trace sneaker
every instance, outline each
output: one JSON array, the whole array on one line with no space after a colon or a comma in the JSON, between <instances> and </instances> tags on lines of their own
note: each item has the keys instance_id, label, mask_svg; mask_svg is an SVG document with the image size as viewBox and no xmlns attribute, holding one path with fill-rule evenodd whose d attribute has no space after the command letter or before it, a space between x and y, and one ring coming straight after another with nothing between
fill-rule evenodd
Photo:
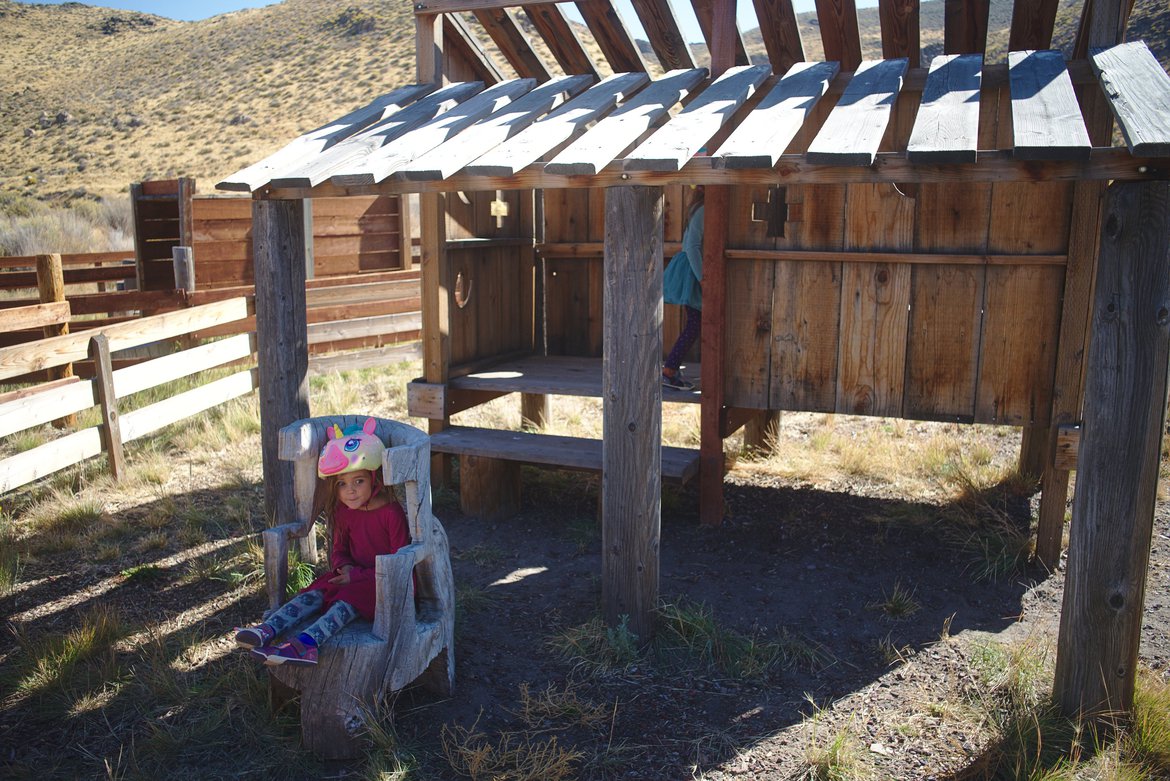
<instances>
[{"instance_id":1,"label":"sneaker","mask_svg":"<svg viewBox=\"0 0 1170 781\"><path fill-rule=\"evenodd\" d=\"M264 645L250 650L250 655L255 659L267 663L269 657L277 653L277 647L269 645Z\"/></svg>"},{"instance_id":2,"label":"sneaker","mask_svg":"<svg viewBox=\"0 0 1170 781\"><path fill-rule=\"evenodd\" d=\"M237 627L234 639L239 647L247 649L255 649L259 647L264 646L275 637L275 632L265 624L255 626L240 628Z\"/></svg>"},{"instance_id":3,"label":"sneaker","mask_svg":"<svg viewBox=\"0 0 1170 781\"><path fill-rule=\"evenodd\" d=\"M265 665L273 666L285 664L294 665L317 665L318 649L314 646L306 646L294 640L283 643L271 649L266 649Z\"/></svg>"},{"instance_id":4,"label":"sneaker","mask_svg":"<svg viewBox=\"0 0 1170 781\"><path fill-rule=\"evenodd\" d=\"M662 385L667 388L685 391L693 390L695 387L694 383L685 378L680 370L677 370L673 376L662 373Z\"/></svg>"}]
</instances>

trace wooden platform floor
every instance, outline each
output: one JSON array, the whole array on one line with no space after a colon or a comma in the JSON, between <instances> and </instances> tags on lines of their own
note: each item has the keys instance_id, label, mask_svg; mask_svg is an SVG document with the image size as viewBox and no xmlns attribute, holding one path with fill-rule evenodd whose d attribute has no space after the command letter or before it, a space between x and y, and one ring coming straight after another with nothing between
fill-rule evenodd
<instances>
[{"instance_id":1,"label":"wooden platform floor","mask_svg":"<svg viewBox=\"0 0 1170 781\"><path fill-rule=\"evenodd\" d=\"M558 356L526 356L496 364L487 369L451 379L449 383L453 388L505 392L515 392L572 396L602 397L602 358ZM663 402L699 403L701 396L699 390L684 391L663 387ZM684 375L697 384L700 373L700 364L684 364Z\"/></svg>"},{"instance_id":2,"label":"wooden platform floor","mask_svg":"<svg viewBox=\"0 0 1170 781\"><path fill-rule=\"evenodd\" d=\"M602 472L602 440L501 430L453 426L431 435L431 451L459 455L469 455L594 472ZM671 446L662 446L662 479L684 483L696 475L699 467L699 451Z\"/></svg>"}]
</instances>

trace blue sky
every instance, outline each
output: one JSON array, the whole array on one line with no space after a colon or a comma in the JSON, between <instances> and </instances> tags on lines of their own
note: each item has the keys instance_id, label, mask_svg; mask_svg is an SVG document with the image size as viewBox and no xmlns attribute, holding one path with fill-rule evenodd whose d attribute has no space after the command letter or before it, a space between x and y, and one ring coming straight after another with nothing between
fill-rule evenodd
<instances>
[{"instance_id":1,"label":"blue sky","mask_svg":"<svg viewBox=\"0 0 1170 781\"><path fill-rule=\"evenodd\" d=\"M197 20L244 8L253 8L274 4L273 0L204 0L200 2L179 2L172 0L96 0L87 4L149 13L180 20ZM689 3L680 3L676 1L674 5L685 37L690 41L701 41L701 35L689 9ZM737 6L740 29L747 30L757 26L752 0L738 0ZM637 37L645 36L628 0L615 0L615 4L623 18ZM813 10L815 0L793 0L797 13ZM563 7L572 18L580 19L571 3L565 3ZM858 7L876 6L878 0L858 0ZM21 0L27 2L58 4L66 0Z\"/></svg>"}]
</instances>

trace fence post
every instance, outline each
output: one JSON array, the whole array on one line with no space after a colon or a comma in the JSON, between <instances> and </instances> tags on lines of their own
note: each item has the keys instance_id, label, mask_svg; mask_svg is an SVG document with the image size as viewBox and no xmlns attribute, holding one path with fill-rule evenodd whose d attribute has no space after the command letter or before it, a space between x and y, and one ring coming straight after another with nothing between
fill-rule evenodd
<instances>
[{"instance_id":1,"label":"fence post","mask_svg":"<svg viewBox=\"0 0 1170 781\"><path fill-rule=\"evenodd\" d=\"M1054 695L1067 715L1105 725L1132 712L1135 681L1167 399L1167 372L1170 342L1170 184L1163 182L1110 184L1104 206L1087 367L1082 432L1055 671Z\"/></svg>"},{"instance_id":2,"label":"fence post","mask_svg":"<svg viewBox=\"0 0 1170 781\"><path fill-rule=\"evenodd\" d=\"M190 246L177 246L172 249L172 255L174 271L175 288L189 293L195 291L196 287L193 252Z\"/></svg>"},{"instance_id":3,"label":"fence post","mask_svg":"<svg viewBox=\"0 0 1170 781\"><path fill-rule=\"evenodd\" d=\"M40 303L66 302L66 299L61 258L60 254L37 255L37 280ZM74 376L72 363L48 369L49 379L61 379ZM43 333L46 338L69 333L69 322L43 326ZM76 424L76 415L72 414L53 421L52 425L57 428L72 426Z\"/></svg>"},{"instance_id":4,"label":"fence post","mask_svg":"<svg viewBox=\"0 0 1170 781\"><path fill-rule=\"evenodd\" d=\"M119 483L124 479L126 472L123 454L122 441L116 395L114 390L112 374L113 370L110 354L108 336L100 333L91 337L89 345L89 353L95 368L94 386L97 394L102 422L99 428L103 449L107 455L111 474Z\"/></svg>"}]
</instances>

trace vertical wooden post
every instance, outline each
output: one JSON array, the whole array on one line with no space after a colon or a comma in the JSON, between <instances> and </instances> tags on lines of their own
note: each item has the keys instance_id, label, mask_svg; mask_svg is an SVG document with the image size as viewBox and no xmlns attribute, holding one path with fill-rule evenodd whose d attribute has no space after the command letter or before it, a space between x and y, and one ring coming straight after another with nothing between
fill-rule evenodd
<instances>
[{"instance_id":1,"label":"vertical wooden post","mask_svg":"<svg viewBox=\"0 0 1170 781\"><path fill-rule=\"evenodd\" d=\"M189 293L196 289L193 252L190 246L178 246L172 248L172 256L174 272L174 285L176 290L182 290Z\"/></svg>"},{"instance_id":2,"label":"vertical wooden post","mask_svg":"<svg viewBox=\"0 0 1170 781\"><path fill-rule=\"evenodd\" d=\"M304 204L302 200L278 201L254 200L253 205L253 241L256 321L262 446L266 513L269 518L282 523L295 517L292 464L278 459L278 431L285 425L309 416L307 327L305 291L306 243L312 239L304 233ZM302 553L308 561L316 561L315 536L302 537Z\"/></svg>"},{"instance_id":3,"label":"vertical wooden post","mask_svg":"<svg viewBox=\"0 0 1170 781\"><path fill-rule=\"evenodd\" d=\"M95 370L94 385L98 400L102 422L99 429L103 449L107 455L111 475L119 482L124 479L126 472L123 456L122 439L120 431L120 420L112 376L113 370L109 347L108 336L100 333L90 338L89 355L93 362Z\"/></svg>"},{"instance_id":4,"label":"vertical wooden post","mask_svg":"<svg viewBox=\"0 0 1170 781\"><path fill-rule=\"evenodd\" d=\"M1167 369L1170 358L1170 183L1151 182L1110 185L1106 195L1086 383L1085 406L1064 598L1058 642L1054 695L1067 714L1100 723L1132 711L1137 658L1167 396Z\"/></svg>"},{"instance_id":5,"label":"vertical wooden post","mask_svg":"<svg viewBox=\"0 0 1170 781\"><path fill-rule=\"evenodd\" d=\"M178 182L177 193L179 224L179 245L187 247L193 246L193 197L196 191L196 179L189 177L179 177Z\"/></svg>"},{"instance_id":6,"label":"vertical wooden post","mask_svg":"<svg viewBox=\"0 0 1170 781\"><path fill-rule=\"evenodd\" d=\"M37 255L37 281L40 303L66 302L66 298L63 275L62 263L60 254ZM65 364L48 370L49 379L61 379L74 376L73 364ZM46 338L69 333L69 322L43 326L43 333ZM76 414L71 414L53 421L52 425L57 428L71 427L76 424Z\"/></svg>"},{"instance_id":7,"label":"vertical wooden post","mask_svg":"<svg viewBox=\"0 0 1170 781\"><path fill-rule=\"evenodd\" d=\"M413 266L413 253L412 220L410 199L411 195L407 193L403 193L393 197L397 199L399 211L400 249L401 262L400 267L404 270L411 270Z\"/></svg>"},{"instance_id":8,"label":"vertical wooden post","mask_svg":"<svg viewBox=\"0 0 1170 781\"><path fill-rule=\"evenodd\" d=\"M769 454L774 452L782 412L774 410L763 410L752 416L745 425L743 438L745 450L761 454Z\"/></svg>"},{"instance_id":9,"label":"vertical wooden post","mask_svg":"<svg viewBox=\"0 0 1170 781\"><path fill-rule=\"evenodd\" d=\"M303 232L306 237L305 248L305 279L309 280L315 278L315 240L312 200L306 198L303 202Z\"/></svg>"},{"instance_id":10,"label":"vertical wooden post","mask_svg":"<svg viewBox=\"0 0 1170 781\"><path fill-rule=\"evenodd\" d=\"M652 637L658 597L661 496L661 384L658 377L662 352L662 313L663 196L661 187L634 186L607 188L605 206L603 355L603 473L602 477L603 611L608 626L617 626L626 615L629 629L645 643Z\"/></svg>"},{"instance_id":11,"label":"vertical wooden post","mask_svg":"<svg viewBox=\"0 0 1170 781\"><path fill-rule=\"evenodd\" d=\"M1037 525L1036 560L1051 571L1059 565L1070 476L1067 470L1057 469L1053 461L1056 434L1061 425L1076 421L1080 413L1084 388L1085 361L1089 336L1089 312L1092 300L1100 233L1100 209L1105 190L1104 182L1079 181L1074 188L1064 295L1053 397L1048 454L1041 477L1041 497ZM1098 0L1086 4L1075 46L1081 59L1085 59L1089 47L1111 46L1122 42L1131 3L1127 0ZM1113 116L1100 89L1089 87L1078 94L1087 129L1094 146L1109 146L1112 135Z\"/></svg>"},{"instance_id":12,"label":"vertical wooden post","mask_svg":"<svg viewBox=\"0 0 1170 781\"><path fill-rule=\"evenodd\" d=\"M700 466L700 521L706 525L716 525L722 522L724 515L723 484L724 464L723 443L720 422L725 397L723 384L724 360L724 327L726 308L725 250L728 226L729 187L708 185L705 189L702 297L701 357ZM735 64L736 33L734 0L715 0L712 21L711 74L714 79Z\"/></svg>"},{"instance_id":13,"label":"vertical wooden post","mask_svg":"<svg viewBox=\"0 0 1170 781\"><path fill-rule=\"evenodd\" d=\"M428 382L447 383L450 360L450 304L451 290L446 248L446 193L425 193L419 195L420 267L422 309L423 373ZM442 82L443 34L442 14L424 14L416 16L416 79L418 83ZM452 481L450 457L442 454L432 455L431 476L432 486L449 486ZM448 427L449 420L446 416L441 420L429 420L427 432L434 434Z\"/></svg>"},{"instance_id":14,"label":"vertical wooden post","mask_svg":"<svg viewBox=\"0 0 1170 781\"><path fill-rule=\"evenodd\" d=\"M549 396L541 394L532 394L522 393L521 398L521 422L522 428L533 429L540 429L547 425L550 415L551 405Z\"/></svg>"},{"instance_id":15,"label":"vertical wooden post","mask_svg":"<svg viewBox=\"0 0 1170 781\"><path fill-rule=\"evenodd\" d=\"M136 268L136 289L143 290L145 279L145 239L143 234L144 218L142 213L143 187L141 182L131 183L130 190L131 209L134 228L134 245Z\"/></svg>"}]
</instances>

